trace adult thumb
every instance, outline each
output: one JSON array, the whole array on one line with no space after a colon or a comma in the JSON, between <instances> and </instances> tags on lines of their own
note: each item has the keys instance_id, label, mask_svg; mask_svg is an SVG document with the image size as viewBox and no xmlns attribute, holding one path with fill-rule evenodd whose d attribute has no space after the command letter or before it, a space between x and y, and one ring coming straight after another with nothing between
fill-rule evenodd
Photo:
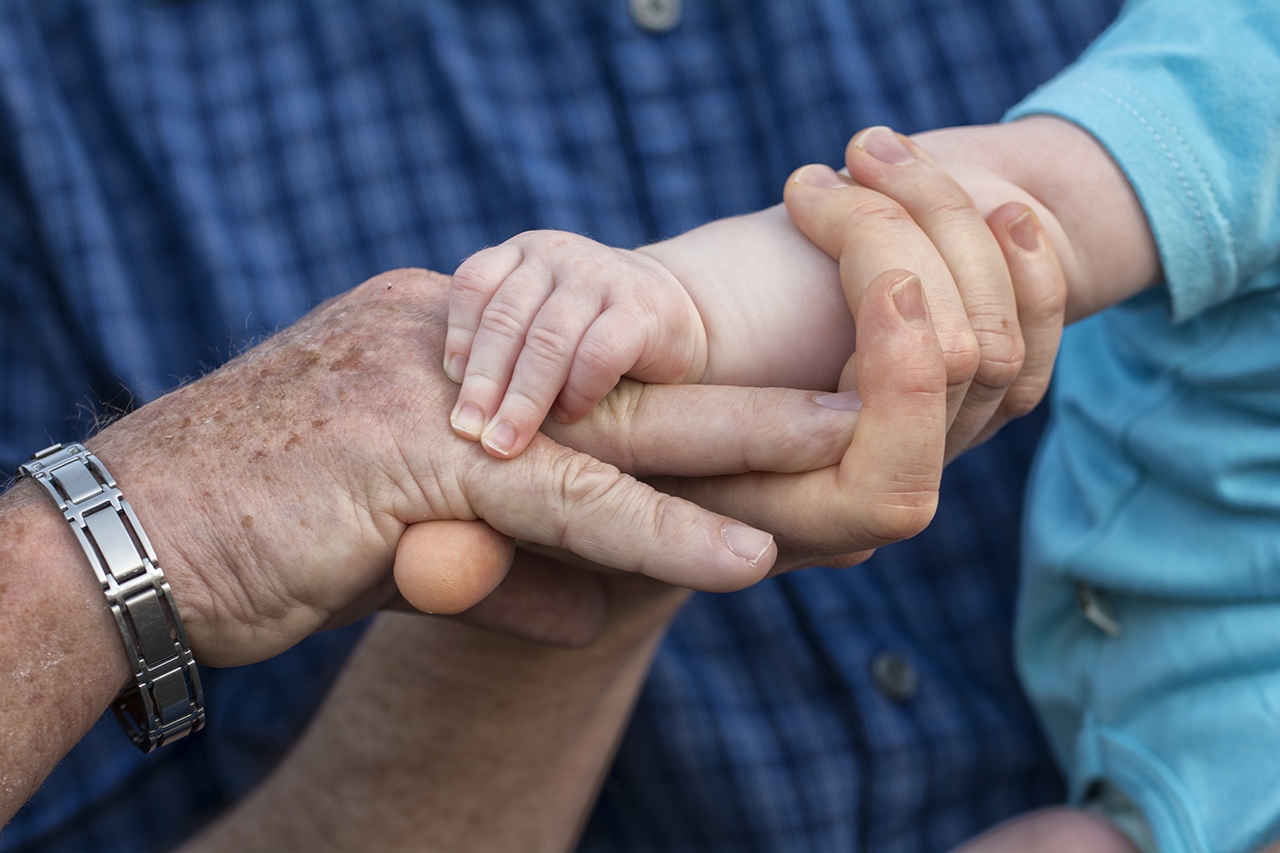
<instances>
[{"instance_id":1,"label":"adult thumb","mask_svg":"<svg viewBox=\"0 0 1280 853\"><path fill-rule=\"evenodd\" d=\"M784 200L787 212L794 223L813 243L834 259L838 260L848 235L848 228L856 212L857 200L839 191L861 187L857 183L824 164L812 164L796 169L788 179L784 188Z\"/></svg>"}]
</instances>

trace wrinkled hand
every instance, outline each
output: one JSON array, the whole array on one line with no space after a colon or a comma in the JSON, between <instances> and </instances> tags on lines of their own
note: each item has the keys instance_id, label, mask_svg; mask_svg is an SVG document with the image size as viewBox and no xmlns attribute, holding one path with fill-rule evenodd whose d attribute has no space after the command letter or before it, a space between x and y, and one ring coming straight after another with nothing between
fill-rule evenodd
<instances>
[{"instance_id":1,"label":"wrinkled hand","mask_svg":"<svg viewBox=\"0 0 1280 853\"><path fill-rule=\"evenodd\" d=\"M859 333L864 345L854 357L863 383L860 392L825 394L770 388L647 385L625 379L587 418L573 425L547 421L542 430L557 442L577 448L660 487L731 515L737 514L774 533L780 549L774 572L810 565L850 565L867 558L875 547L913 536L928 524L936 506L945 437L945 373L942 356L918 282L893 272L874 281L859 304ZM572 580L548 573L544 564L539 575L512 574L517 588L503 589L468 615L484 626L538 640L574 645L589 641L602 622L603 597L598 582L581 572ZM475 566L470 554L500 551L511 543L483 523L434 522L412 526L401 541L395 575L408 601L421 604L458 582ZM475 541L453 547L444 539L459 531ZM529 613L545 617L530 624ZM835 418L814 417L819 410Z\"/></svg>"},{"instance_id":2,"label":"wrinkled hand","mask_svg":"<svg viewBox=\"0 0 1280 853\"><path fill-rule=\"evenodd\" d=\"M869 282L887 270L906 269L920 276L942 347L947 369L947 461L990 436L1004 423L1033 409L1047 388L1062 329L1067 288L1054 251L1035 212L1021 200L1001 205L985 220L968 193L914 142L885 128L870 128L853 137L846 151L847 180L825 166L807 166L793 174L785 189L787 210L801 230L840 263L844 290L855 315ZM861 380L847 373L842 388Z\"/></svg>"},{"instance_id":3,"label":"wrinkled hand","mask_svg":"<svg viewBox=\"0 0 1280 853\"><path fill-rule=\"evenodd\" d=\"M809 565L848 565L865 559L874 548L914 536L928 524L936 509L946 435L947 376L939 343L917 278L892 270L870 282L855 308L859 345L853 359L859 380L859 391L815 396L824 405L857 410L856 425L848 445L825 445L833 464L808 471L821 452L784 469L779 451L767 440L752 457L743 457L739 475L691 478L690 473L714 474L708 465L698 472L687 469L703 450L680 437L678 426L689 418L704 418L708 429L720 431L719 417L737 422L739 441L750 442L756 434L786 444L791 442L814 395L770 389L627 385L578 425L545 423L544 430L556 439L649 479L656 487L774 533L780 551L774 572Z\"/></svg>"},{"instance_id":4,"label":"wrinkled hand","mask_svg":"<svg viewBox=\"0 0 1280 853\"><path fill-rule=\"evenodd\" d=\"M245 663L278 653L326 623L370 612L394 594L393 557L408 525L429 521L482 519L503 535L568 550L590 561L680 585L712 590L735 589L757 581L772 567L777 549L768 535L654 490L610 466L539 435L519 459L500 462L450 432L446 417L457 391L440 369L448 279L420 271L396 271L378 277L317 309L302 320L212 374L138 410L89 441L125 488L166 570L199 660L218 665ZM677 434L684 454L698 464L683 474L738 472L780 457L790 466L805 453L773 434L749 435L727 421L717 434L712 415L683 410ZM426 610L456 612L484 597L505 574L508 544L478 550L474 535L459 546L476 557L479 568L413 602ZM792 392L783 410L795 436L821 436L825 454L838 453L851 418L813 403L803 392ZM412 568L399 573L407 588L413 591Z\"/></svg>"}]
</instances>

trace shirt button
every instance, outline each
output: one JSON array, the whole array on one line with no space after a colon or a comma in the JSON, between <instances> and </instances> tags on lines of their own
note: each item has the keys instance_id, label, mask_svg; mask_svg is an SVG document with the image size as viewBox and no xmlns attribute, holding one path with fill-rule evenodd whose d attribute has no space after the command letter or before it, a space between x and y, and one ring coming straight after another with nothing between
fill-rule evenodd
<instances>
[{"instance_id":1,"label":"shirt button","mask_svg":"<svg viewBox=\"0 0 1280 853\"><path fill-rule=\"evenodd\" d=\"M915 697L919 687L919 678L917 670L910 661L898 653L887 651L876 653L871 662L871 672L873 681L878 690L889 699L896 702L905 702Z\"/></svg>"},{"instance_id":2,"label":"shirt button","mask_svg":"<svg viewBox=\"0 0 1280 853\"><path fill-rule=\"evenodd\" d=\"M682 13L682 0L630 0L630 12L635 23L641 28L651 33L660 34L671 31L679 24Z\"/></svg>"}]
</instances>

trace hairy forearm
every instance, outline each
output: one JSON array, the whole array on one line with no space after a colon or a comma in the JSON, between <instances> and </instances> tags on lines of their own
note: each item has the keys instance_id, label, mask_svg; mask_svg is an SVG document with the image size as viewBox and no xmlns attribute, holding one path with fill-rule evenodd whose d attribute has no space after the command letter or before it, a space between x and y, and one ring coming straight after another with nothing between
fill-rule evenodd
<instances>
[{"instance_id":1,"label":"hairy forearm","mask_svg":"<svg viewBox=\"0 0 1280 853\"><path fill-rule=\"evenodd\" d=\"M687 594L630 577L612 584L607 624L600 638L585 649L550 649L433 618L384 614L365 637L313 724L280 768L244 803L186 848L186 853L223 850L390 851L563 851L572 847L606 769L662 631Z\"/></svg>"},{"instance_id":2,"label":"hairy forearm","mask_svg":"<svg viewBox=\"0 0 1280 853\"><path fill-rule=\"evenodd\" d=\"M0 497L0 547L4 563L0 571L0 826L7 821L33 793L54 766L89 729L131 677L121 639L87 560L55 505L35 483L24 482Z\"/></svg>"},{"instance_id":3,"label":"hairy forearm","mask_svg":"<svg viewBox=\"0 0 1280 853\"><path fill-rule=\"evenodd\" d=\"M1006 124L942 129L916 135L912 138L959 182L985 216L1006 202L1019 201L1035 209L1055 247L1068 284L1067 323L1118 303L1157 282L1161 274L1155 244L1144 213L1127 179L1105 150L1088 132L1066 121L1048 116L1035 116Z\"/></svg>"}]
</instances>

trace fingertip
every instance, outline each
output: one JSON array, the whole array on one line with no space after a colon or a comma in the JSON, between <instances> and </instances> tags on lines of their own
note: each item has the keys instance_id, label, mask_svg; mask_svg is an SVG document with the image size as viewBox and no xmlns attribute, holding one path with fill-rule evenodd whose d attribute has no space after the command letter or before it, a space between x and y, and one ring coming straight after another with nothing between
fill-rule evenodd
<instances>
[{"instance_id":1,"label":"fingertip","mask_svg":"<svg viewBox=\"0 0 1280 853\"><path fill-rule=\"evenodd\" d=\"M1023 251L1032 253L1040 251L1044 244L1042 236L1044 229L1032 208L1019 202L1009 202L996 209L988 218L988 223L1003 245L1010 243Z\"/></svg>"},{"instance_id":2,"label":"fingertip","mask_svg":"<svg viewBox=\"0 0 1280 853\"><path fill-rule=\"evenodd\" d=\"M466 356L459 352L455 352L446 355L443 366L444 372L449 379L456 384L461 384L465 376L467 361Z\"/></svg>"},{"instance_id":3,"label":"fingertip","mask_svg":"<svg viewBox=\"0 0 1280 853\"><path fill-rule=\"evenodd\" d=\"M450 418L450 424L455 433L465 439L472 441L479 441L487 421L484 413L476 404L459 399Z\"/></svg>"},{"instance_id":4,"label":"fingertip","mask_svg":"<svg viewBox=\"0 0 1280 853\"><path fill-rule=\"evenodd\" d=\"M911 162L917 159L914 153L904 143L904 137L885 126L875 126L862 130L852 138L847 148L847 154L865 153L882 163L890 165L900 165ZM850 156L850 165L854 162Z\"/></svg>"},{"instance_id":5,"label":"fingertip","mask_svg":"<svg viewBox=\"0 0 1280 853\"><path fill-rule=\"evenodd\" d=\"M923 327L928 317L927 302L921 280L915 274L908 274L895 284L890 285L889 294L899 315L911 326Z\"/></svg>"},{"instance_id":6,"label":"fingertip","mask_svg":"<svg viewBox=\"0 0 1280 853\"><path fill-rule=\"evenodd\" d=\"M602 398L595 400L583 397L571 388L566 386L551 407L549 413L557 422L569 424L576 423L585 417L600 403Z\"/></svg>"},{"instance_id":7,"label":"fingertip","mask_svg":"<svg viewBox=\"0 0 1280 853\"><path fill-rule=\"evenodd\" d=\"M810 164L794 171L784 187L784 204L788 215L801 232L833 258L838 259L847 235L845 229L849 221L849 213L858 199L843 193L837 194L817 191L827 189L857 187L855 183L825 164Z\"/></svg>"},{"instance_id":8,"label":"fingertip","mask_svg":"<svg viewBox=\"0 0 1280 853\"><path fill-rule=\"evenodd\" d=\"M811 164L799 168L792 173L788 180L789 185L793 183L802 186L823 189L845 188L852 186L852 182L842 176L829 166L824 164Z\"/></svg>"},{"instance_id":9,"label":"fingertip","mask_svg":"<svg viewBox=\"0 0 1280 853\"><path fill-rule=\"evenodd\" d=\"M926 152L909 137L886 126L881 125L866 128L854 135L846 146L846 168L852 173L862 174L864 170L859 169L859 163L869 167L873 162L881 165L904 165L919 161L936 165Z\"/></svg>"},{"instance_id":10,"label":"fingertip","mask_svg":"<svg viewBox=\"0 0 1280 853\"><path fill-rule=\"evenodd\" d=\"M703 551L705 556L697 560L682 560L677 563L667 562L641 567L641 573L665 583L707 592L720 593L737 591L753 585L767 577L776 562L778 553L776 542L771 534L732 520L725 520L719 531L720 546ZM711 541L704 540L703 548L713 545Z\"/></svg>"},{"instance_id":11,"label":"fingertip","mask_svg":"<svg viewBox=\"0 0 1280 853\"><path fill-rule=\"evenodd\" d=\"M495 417L494 421L485 427L480 436L480 441L489 454L501 459L509 459L519 454L531 439L532 435L525 435L514 425L506 420L500 420Z\"/></svg>"},{"instance_id":12,"label":"fingertip","mask_svg":"<svg viewBox=\"0 0 1280 853\"><path fill-rule=\"evenodd\" d=\"M772 534L738 523L731 522L722 527L722 537L727 547L736 557L754 569L760 569L766 573L776 555L776 545Z\"/></svg>"},{"instance_id":13,"label":"fingertip","mask_svg":"<svg viewBox=\"0 0 1280 853\"><path fill-rule=\"evenodd\" d=\"M919 395L923 392L946 394L948 377L943 347L920 278L906 270L889 270L873 279L864 298L866 307L859 317L859 347L854 359L861 393L865 404L872 405L883 400L886 390L892 389L889 396L897 398L899 407L905 410L928 406Z\"/></svg>"},{"instance_id":14,"label":"fingertip","mask_svg":"<svg viewBox=\"0 0 1280 853\"><path fill-rule=\"evenodd\" d=\"M468 609L489 595L505 577L514 555L514 541L498 532L482 521L426 521L409 525L401 536L396 552L393 571L397 586L405 599L414 607L426 613L455 614Z\"/></svg>"}]
</instances>

